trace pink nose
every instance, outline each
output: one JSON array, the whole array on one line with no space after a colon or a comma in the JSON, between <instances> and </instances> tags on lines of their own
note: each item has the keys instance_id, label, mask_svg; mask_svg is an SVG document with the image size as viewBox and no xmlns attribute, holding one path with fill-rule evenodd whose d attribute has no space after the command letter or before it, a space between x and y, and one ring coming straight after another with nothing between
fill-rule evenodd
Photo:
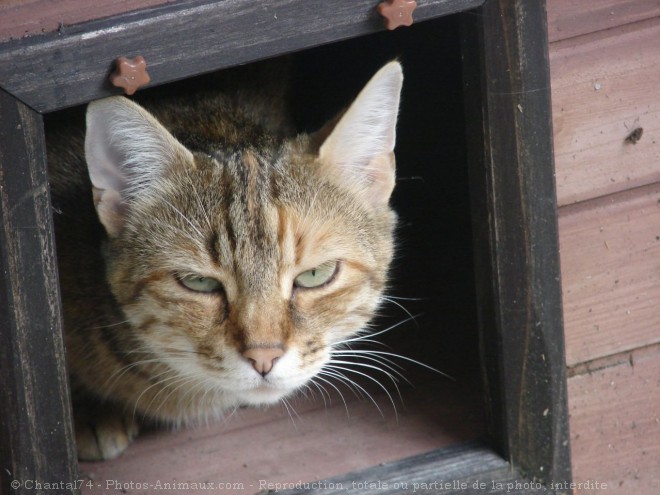
<instances>
[{"instance_id":1,"label":"pink nose","mask_svg":"<svg viewBox=\"0 0 660 495\"><path fill-rule=\"evenodd\" d=\"M281 357L284 353L284 350L278 347L273 347L263 348L255 347L253 348L249 348L242 353L245 358L249 361L258 373L265 377L272 369L277 359Z\"/></svg>"}]
</instances>

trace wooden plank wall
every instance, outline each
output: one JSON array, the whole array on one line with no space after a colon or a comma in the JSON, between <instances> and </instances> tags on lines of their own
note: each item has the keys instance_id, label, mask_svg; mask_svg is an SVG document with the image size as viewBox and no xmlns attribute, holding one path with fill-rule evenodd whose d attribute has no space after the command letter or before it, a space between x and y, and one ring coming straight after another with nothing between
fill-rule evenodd
<instances>
[{"instance_id":1,"label":"wooden plank wall","mask_svg":"<svg viewBox=\"0 0 660 495\"><path fill-rule=\"evenodd\" d=\"M644 495L660 494L660 0L548 0L548 10L557 192L558 198L567 364L569 377L569 406L574 477L576 482L596 481L608 484L608 493ZM642 129L639 141L628 137L637 129ZM593 494L595 490L579 489L575 492Z\"/></svg>"},{"instance_id":2,"label":"wooden plank wall","mask_svg":"<svg viewBox=\"0 0 660 495\"><path fill-rule=\"evenodd\" d=\"M94 19L98 19L115 14L126 12L171 2L175 0L89 0L85 1L75 0L59 0L55 3L51 0L0 0L0 40L4 40L60 30L66 30L67 26Z\"/></svg>"}]
</instances>

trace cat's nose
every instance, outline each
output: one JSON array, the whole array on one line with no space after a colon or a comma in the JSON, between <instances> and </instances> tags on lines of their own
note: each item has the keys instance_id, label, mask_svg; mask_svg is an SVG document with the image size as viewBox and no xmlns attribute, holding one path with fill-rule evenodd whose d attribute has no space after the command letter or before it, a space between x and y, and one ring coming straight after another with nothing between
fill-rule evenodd
<instances>
[{"instance_id":1,"label":"cat's nose","mask_svg":"<svg viewBox=\"0 0 660 495\"><path fill-rule=\"evenodd\" d=\"M272 369L276 361L284 354L284 350L279 347L255 347L246 349L242 354L252 365L258 373L265 377Z\"/></svg>"}]
</instances>

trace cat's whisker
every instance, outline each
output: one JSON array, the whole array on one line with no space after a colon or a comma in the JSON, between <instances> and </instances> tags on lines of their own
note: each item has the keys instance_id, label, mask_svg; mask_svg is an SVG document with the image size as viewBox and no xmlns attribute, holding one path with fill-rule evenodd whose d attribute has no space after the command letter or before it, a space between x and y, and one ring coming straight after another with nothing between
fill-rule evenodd
<instances>
[{"instance_id":1,"label":"cat's whisker","mask_svg":"<svg viewBox=\"0 0 660 495\"><path fill-rule=\"evenodd\" d=\"M225 425L229 419L234 416L239 406L233 406L228 413L225 411L218 411L217 402L217 396L222 393L220 388L215 380L207 379L208 385L204 394L204 400L208 400L208 406L203 407L207 426L209 423L209 414L213 413L212 420L220 418ZM207 393L210 394L209 399L206 399Z\"/></svg>"},{"instance_id":2,"label":"cat's whisker","mask_svg":"<svg viewBox=\"0 0 660 495\"><path fill-rule=\"evenodd\" d=\"M345 349L340 352L354 353L356 354L364 352L368 353L400 359L407 361L422 367L439 374L453 381L457 380L455 378L435 368L424 363L408 357L398 354L390 352L374 350L359 350Z\"/></svg>"},{"instance_id":3,"label":"cat's whisker","mask_svg":"<svg viewBox=\"0 0 660 495\"><path fill-rule=\"evenodd\" d=\"M329 405L333 404L332 403L330 395L324 387L317 383L316 383L313 378L306 387L310 389L311 391L311 385L313 385L319 392L322 398L324 405L324 409L327 409ZM327 395L328 399L326 401L326 397Z\"/></svg>"},{"instance_id":4,"label":"cat's whisker","mask_svg":"<svg viewBox=\"0 0 660 495\"><path fill-rule=\"evenodd\" d=\"M141 350L135 349L129 351L119 350L119 349L114 351L114 352L123 356L126 356L140 354L147 354L154 355L154 352L145 348L145 350Z\"/></svg>"},{"instance_id":5,"label":"cat's whisker","mask_svg":"<svg viewBox=\"0 0 660 495\"><path fill-rule=\"evenodd\" d=\"M381 299L385 301L395 305L404 311L415 323L415 324L419 327L415 317L409 312L407 308L406 308L395 300L394 299L387 296L381 296Z\"/></svg>"},{"instance_id":6,"label":"cat's whisker","mask_svg":"<svg viewBox=\"0 0 660 495\"><path fill-rule=\"evenodd\" d=\"M315 400L317 395L316 396L316 391L311 387L309 382L305 384L298 390L298 393L306 400ZM325 398L323 394L321 394L322 399L325 405Z\"/></svg>"},{"instance_id":7,"label":"cat's whisker","mask_svg":"<svg viewBox=\"0 0 660 495\"><path fill-rule=\"evenodd\" d=\"M205 426L209 426L209 420L219 419L226 420L224 411L220 411L214 406L216 394L222 393L222 389L214 378L203 374L188 375L193 380L190 387L181 395L176 398L177 407L187 417L192 416L204 422ZM191 413L191 407L195 409ZM231 413L235 412L235 408ZM184 416L184 423L186 421Z\"/></svg>"},{"instance_id":8,"label":"cat's whisker","mask_svg":"<svg viewBox=\"0 0 660 495\"><path fill-rule=\"evenodd\" d=\"M332 356L342 356L346 357L349 356L354 357L358 354L357 358L372 360L384 365L389 369L396 373L400 373L400 370L406 370L403 366L388 358L378 355L374 356L371 349L358 349L345 348L341 349L332 349Z\"/></svg>"},{"instance_id":9,"label":"cat's whisker","mask_svg":"<svg viewBox=\"0 0 660 495\"><path fill-rule=\"evenodd\" d=\"M381 356L372 356L368 355L369 351L361 352L345 352L347 353L341 352L333 353L333 356L344 357L351 357L359 359L368 360L377 363L387 369L396 377L401 379L411 386L412 384L399 369L396 369L395 366L403 370L402 366L388 359ZM364 365L358 361L350 361L351 364ZM389 375L390 373L382 369L378 370Z\"/></svg>"},{"instance_id":10,"label":"cat's whisker","mask_svg":"<svg viewBox=\"0 0 660 495\"><path fill-rule=\"evenodd\" d=\"M154 218L151 220L154 225L154 227L158 226L163 228L164 230L177 232L183 237L190 240L190 232L183 229L175 225L171 222L164 221L158 218Z\"/></svg>"},{"instance_id":11,"label":"cat's whisker","mask_svg":"<svg viewBox=\"0 0 660 495\"><path fill-rule=\"evenodd\" d=\"M369 392L363 387L359 384L342 373L340 370L354 372L356 371L345 368L326 365L333 371L330 374L330 370L325 370L324 373L329 376L333 376L340 379L342 381L347 384L350 384L355 387L359 390L374 404L380 415L384 418L385 416L378 404ZM362 375L369 376L359 372L355 372ZM377 382L378 383L375 379L371 379Z\"/></svg>"},{"instance_id":12,"label":"cat's whisker","mask_svg":"<svg viewBox=\"0 0 660 495\"><path fill-rule=\"evenodd\" d=\"M88 327L89 330L94 330L110 328L120 326L125 324L130 323L130 320L125 320L123 321L111 324L98 326Z\"/></svg>"},{"instance_id":13,"label":"cat's whisker","mask_svg":"<svg viewBox=\"0 0 660 495\"><path fill-rule=\"evenodd\" d=\"M235 416L239 409L239 406L234 406L231 411L228 415L223 416L223 419L225 423L229 421L233 416Z\"/></svg>"},{"instance_id":14,"label":"cat's whisker","mask_svg":"<svg viewBox=\"0 0 660 495\"><path fill-rule=\"evenodd\" d=\"M151 411L152 404L155 404L158 397L169 389L171 391L161 399L153 414L157 416L160 411L168 402L170 398L175 393L185 386L192 385L192 389L185 392L184 396L175 396L176 409L179 413L179 423L185 422L186 408L181 407L185 397L189 395L191 391L196 391L198 386L198 377L184 375L179 377L179 380L168 381L152 398L147 407Z\"/></svg>"},{"instance_id":15,"label":"cat's whisker","mask_svg":"<svg viewBox=\"0 0 660 495\"><path fill-rule=\"evenodd\" d=\"M172 208L179 216L189 224L192 229L196 232L200 239L205 239L205 236L201 232L198 226L197 226L184 214L170 202L163 197L159 198L166 204Z\"/></svg>"},{"instance_id":16,"label":"cat's whisker","mask_svg":"<svg viewBox=\"0 0 660 495\"><path fill-rule=\"evenodd\" d=\"M337 386L336 386L331 382L325 379L319 374L312 379L312 383L320 387L324 390L326 389L314 381L316 380L320 380L333 388L337 392L343 403L347 413L347 417L350 418L348 406L346 401L343 395ZM328 392L328 398L331 405L331 397Z\"/></svg>"},{"instance_id":17,"label":"cat's whisker","mask_svg":"<svg viewBox=\"0 0 660 495\"><path fill-rule=\"evenodd\" d=\"M99 388L103 393L104 399L107 399L116 385L127 372L136 367L151 364L166 364L162 358L154 358L152 359L145 359L133 362L120 368L111 374ZM169 357L168 360L172 362L179 361L184 363L189 361L189 358L185 357ZM151 352L145 352L146 354L153 355Z\"/></svg>"},{"instance_id":18,"label":"cat's whisker","mask_svg":"<svg viewBox=\"0 0 660 495\"><path fill-rule=\"evenodd\" d=\"M384 347L388 347L385 343L375 340L369 338L368 339L369 335L364 335L359 338L343 341L332 344L334 346L338 346L332 348L333 353L336 350L350 349L350 346L357 342L360 344L365 344L365 343Z\"/></svg>"},{"instance_id":19,"label":"cat's whisker","mask_svg":"<svg viewBox=\"0 0 660 495\"><path fill-rule=\"evenodd\" d=\"M296 229L294 233L294 238L297 238L299 234L299 230L302 225L307 225L306 223L312 209L317 200L320 189L317 189L314 194L308 206L305 211L301 217L303 220L296 225Z\"/></svg>"},{"instance_id":20,"label":"cat's whisker","mask_svg":"<svg viewBox=\"0 0 660 495\"><path fill-rule=\"evenodd\" d=\"M186 359L190 359L189 355L206 356L208 355L197 351L185 349L177 349L167 348L158 352L160 352L167 355L167 359L174 358ZM155 355L156 351L149 349L144 345L144 350L137 349L133 349L129 351L122 351L118 350L114 351L121 355L126 356L136 354L148 354Z\"/></svg>"},{"instance_id":21,"label":"cat's whisker","mask_svg":"<svg viewBox=\"0 0 660 495\"><path fill-rule=\"evenodd\" d=\"M368 341L367 337L370 339L379 335L381 335L394 329L414 319L421 315L419 314L413 315L380 331L363 336L358 335L358 336L333 343L333 346L353 342L364 342Z\"/></svg>"},{"instance_id":22,"label":"cat's whisker","mask_svg":"<svg viewBox=\"0 0 660 495\"><path fill-rule=\"evenodd\" d=\"M195 381L182 395L176 397L177 407L182 411L187 411L188 416L192 415L199 420L200 424L203 422L208 428L210 421L218 419L224 419L224 411L219 411L214 407L217 390L217 383L210 377L202 375L194 375Z\"/></svg>"},{"instance_id":23,"label":"cat's whisker","mask_svg":"<svg viewBox=\"0 0 660 495\"><path fill-rule=\"evenodd\" d=\"M146 409L152 412L152 404L155 403L157 398L167 390L171 388L170 392L160 400L159 406L154 409L152 414L156 417L164 405L174 392L178 390L183 386L187 384L195 381L195 378L185 376L181 376L176 380L170 381L166 384L157 392L155 394L147 405Z\"/></svg>"},{"instance_id":24,"label":"cat's whisker","mask_svg":"<svg viewBox=\"0 0 660 495\"><path fill-rule=\"evenodd\" d=\"M354 396L361 400L366 398L363 392L353 384L353 382L342 374L338 372L328 369L324 369L316 376L319 377L322 375L339 380L340 383L344 385L352 392Z\"/></svg>"},{"instance_id":25,"label":"cat's whisker","mask_svg":"<svg viewBox=\"0 0 660 495\"><path fill-rule=\"evenodd\" d=\"M390 299L408 301L425 301L429 299L430 298L422 297L403 297L390 295L386 295L387 298Z\"/></svg>"},{"instance_id":26,"label":"cat's whisker","mask_svg":"<svg viewBox=\"0 0 660 495\"><path fill-rule=\"evenodd\" d=\"M334 359L330 360L330 365L341 364L356 366L375 370L384 374L397 386L398 378L397 376L384 369L380 368L377 366L369 364L356 361L349 361Z\"/></svg>"},{"instance_id":27,"label":"cat's whisker","mask_svg":"<svg viewBox=\"0 0 660 495\"><path fill-rule=\"evenodd\" d=\"M182 403L184 398L195 393L199 389L200 385L199 379L196 375L191 377L187 377L187 380L181 380L183 381L178 385L171 390L168 395L163 398L160 403L154 414L157 415L162 408L168 401L173 394L185 386L191 385L191 387L182 397L177 397L176 401L178 405ZM152 400L153 403L159 394L174 384L170 383L156 394ZM177 409L184 411L187 409L179 406ZM148 407L150 410L151 406L151 402Z\"/></svg>"},{"instance_id":28,"label":"cat's whisker","mask_svg":"<svg viewBox=\"0 0 660 495\"><path fill-rule=\"evenodd\" d=\"M314 399L315 397L314 391L310 388L308 382L307 384L303 384L303 386L296 390L296 396L299 397L301 396L306 400Z\"/></svg>"},{"instance_id":29,"label":"cat's whisker","mask_svg":"<svg viewBox=\"0 0 660 495\"><path fill-rule=\"evenodd\" d=\"M180 379L180 375L174 374L174 376L167 377L159 380L145 388L136 399L134 402L133 417L135 418L137 414L138 406L143 396L150 390L155 387L162 387L166 383L173 380ZM172 369L167 369L166 371L150 378L154 379L158 378L168 373L175 373Z\"/></svg>"},{"instance_id":30,"label":"cat's whisker","mask_svg":"<svg viewBox=\"0 0 660 495\"><path fill-rule=\"evenodd\" d=\"M193 180L188 173L186 176L185 176L189 184L199 206L200 210L203 214L210 231L213 231L212 223L204 206Z\"/></svg>"},{"instance_id":31,"label":"cat's whisker","mask_svg":"<svg viewBox=\"0 0 660 495\"><path fill-rule=\"evenodd\" d=\"M385 386L373 377L367 374L357 370L340 366L336 366L332 362L328 365L335 370L340 370L356 374L361 376L377 384L385 393L389 399L392 405L395 415L395 417L398 421L398 413L395 402L392 396ZM397 389L398 392L398 386Z\"/></svg>"},{"instance_id":32,"label":"cat's whisker","mask_svg":"<svg viewBox=\"0 0 660 495\"><path fill-rule=\"evenodd\" d=\"M204 405L208 395L211 392L215 393L212 384L210 384L204 387L204 392L198 402L197 407L206 413L204 415L205 423L208 428L209 425L209 413L210 407ZM205 377L204 378L204 383L210 380ZM184 399L185 401L185 396L181 399L183 403ZM210 396L213 398L213 395Z\"/></svg>"},{"instance_id":33,"label":"cat's whisker","mask_svg":"<svg viewBox=\"0 0 660 495\"><path fill-rule=\"evenodd\" d=\"M399 398L402 404L404 402L402 394L398 384L398 377L400 377L405 381L410 384L410 383L400 372L396 372L396 375L395 375L380 367L356 361L350 361L336 360L334 359L330 362L333 364L343 364L361 367L369 369L373 369L382 373L386 375L392 382ZM385 389L387 388L379 382L374 378L371 379L377 382L381 388ZM357 370L351 370L354 372L359 373ZM388 396L390 395L387 390ZM384 363L378 363L382 365ZM396 406L395 411L396 413Z\"/></svg>"},{"instance_id":34,"label":"cat's whisker","mask_svg":"<svg viewBox=\"0 0 660 495\"><path fill-rule=\"evenodd\" d=\"M105 382L101 385L100 390L105 390L104 395L104 399L108 398L111 391L121 378L125 374L131 369L135 367L140 366L147 364L157 363L161 363L163 362L161 358L153 358L155 359L140 360L124 366L115 371Z\"/></svg>"},{"instance_id":35,"label":"cat's whisker","mask_svg":"<svg viewBox=\"0 0 660 495\"><path fill-rule=\"evenodd\" d=\"M297 425L294 418L294 414L301 422L302 420L298 414L295 410L295 408L289 403L287 399L283 397L283 398L280 399L280 403L283 405L287 412L295 429L297 430Z\"/></svg>"}]
</instances>

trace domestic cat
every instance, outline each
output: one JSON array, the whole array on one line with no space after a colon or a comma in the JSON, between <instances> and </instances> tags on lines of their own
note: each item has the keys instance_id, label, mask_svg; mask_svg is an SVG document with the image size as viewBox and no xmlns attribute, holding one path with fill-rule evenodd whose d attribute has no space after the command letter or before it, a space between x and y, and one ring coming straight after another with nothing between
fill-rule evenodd
<instances>
[{"instance_id":1,"label":"domestic cat","mask_svg":"<svg viewBox=\"0 0 660 495\"><path fill-rule=\"evenodd\" d=\"M78 458L95 461L119 456L136 434L143 419L169 424L184 424L217 417L240 406L274 404L322 375L336 349L367 326L381 303L393 254L396 216L388 204L395 181L395 130L403 75L399 62L389 62L373 76L348 109L316 133L296 135L285 114L282 91L260 81L228 90L221 84L186 95L147 100L141 106L125 97L112 97L88 104L85 130L56 125L48 133L48 154L65 322L65 338L73 398Z\"/></svg>"}]
</instances>

